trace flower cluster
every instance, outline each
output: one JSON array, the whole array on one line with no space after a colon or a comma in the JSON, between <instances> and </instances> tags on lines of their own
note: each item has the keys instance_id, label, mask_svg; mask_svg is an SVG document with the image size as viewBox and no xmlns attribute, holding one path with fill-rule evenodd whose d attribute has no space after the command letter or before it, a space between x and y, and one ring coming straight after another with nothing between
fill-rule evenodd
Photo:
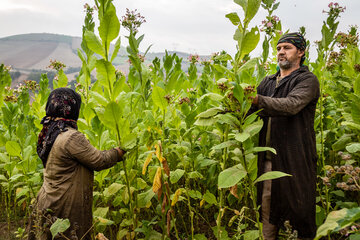
<instances>
[{"instance_id":1,"label":"flower cluster","mask_svg":"<svg viewBox=\"0 0 360 240\"><path fill-rule=\"evenodd\" d=\"M346 9L346 7L343 7L341 6L337 3L332 2L328 4L329 11L327 11L323 10L323 13L326 13L331 16L334 16L335 18L339 16L340 14L341 13L345 11Z\"/></svg>"},{"instance_id":2,"label":"flower cluster","mask_svg":"<svg viewBox=\"0 0 360 240\"><path fill-rule=\"evenodd\" d=\"M352 225L344 228L339 231L340 234L346 237L347 240L349 236L349 235L353 233L358 233L360 230L360 224L356 223L355 223Z\"/></svg>"},{"instance_id":3,"label":"flower cluster","mask_svg":"<svg viewBox=\"0 0 360 240\"><path fill-rule=\"evenodd\" d=\"M229 88L228 87L225 83L218 83L217 86L220 90L224 92L225 91Z\"/></svg>"},{"instance_id":4,"label":"flower cluster","mask_svg":"<svg viewBox=\"0 0 360 240\"><path fill-rule=\"evenodd\" d=\"M199 55L195 54L194 55L190 54L188 58L188 61L194 64L200 61L200 59Z\"/></svg>"},{"instance_id":5,"label":"flower cluster","mask_svg":"<svg viewBox=\"0 0 360 240\"><path fill-rule=\"evenodd\" d=\"M330 71L332 71L336 68L335 67L340 65L344 58L344 54L341 50L339 53L335 51L334 51L330 53L329 58L326 64L326 69Z\"/></svg>"},{"instance_id":6,"label":"flower cluster","mask_svg":"<svg viewBox=\"0 0 360 240\"><path fill-rule=\"evenodd\" d=\"M24 80L25 86L25 88L31 91L33 91L37 89L38 87L38 83L37 85L36 81L30 80Z\"/></svg>"},{"instance_id":7,"label":"flower cluster","mask_svg":"<svg viewBox=\"0 0 360 240\"><path fill-rule=\"evenodd\" d=\"M140 59L141 62L144 62L145 60L145 56L138 53L139 54L137 54L139 59Z\"/></svg>"},{"instance_id":8,"label":"flower cluster","mask_svg":"<svg viewBox=\"0 0 360 240\"><path fill-rule=\"evenodd\" d=\"M94 7L89 7L91 6L87 3L85 4L84 5L85 12L90 14L93 15L94 11L94 10L98 10L95 4Z\"/></svg>"},{"instance_id":9,"label":"flower cluster","mask_svg":"<svg viewBox=\"0 0 360 240\"><path fill-rule=\"evenodd\" d=\"M354 34L354 35L350 33L348 34L340 32L335 36L337 43L340 48L347 48L349 46L357 46L359 41L359 37L358 34Z\"/></svg>"},{"instance_id":10,"label":"flower cluster","mask_svg":"<svg viewBox=\"0 0 360 240\"><path fill-rule=\"evenodd\" d=\"M13 68L9 65L10 66L4 65L4 68L5 72L10 72L12 69Z\"/></svg>"},{"instance_id":11,"label":"flower cluster","mask_svg":"<svg viewBox=\"0 0 360 240\"><path fill-rule=\"evenodd\" d=\"M179 98L179 103L180 105L184 103L190 103L190 99L187 97L183 97L185 98Z\"/></svg>"},{"instance_id":12,"label":"flower cluster","mask_svg":"<svg viewBox=\"0 0 360 240\"><path fill-rule=\"evenodd\" d=\"M356 64L355 63L354 68L355 71L360 73L360 64Z\"/></svg>"},{"instance_id":13,"label":"flower cluster","mask_svg":"<svg viewBox=\"0 0 360 240\"><path fill-rule=\"evenodd\" d=\"M341 189L345 191L360 191L360 167L355 167L351 165L347 164L346 165L330 167L327 169L326 176L322 178L324 184L328 186L332 186L331 182L336 182L336 187ZM349 154L345 154L341 152L339 152L339 156L344 160L346 161L351 159L353 157ZM337 176L341 176L341 180L339 181L338 182L336 178Z\"/></svg>"},{"instance_id":14,"label":"flower cluster","mask_svg":"<svg viewBox=\"0 0 360 240\"><path fill-rule=\"evenodd\" d=\"M193 88L189 88L191 89L187 88L187 92L192 94L196 94L197 90L198 89Z\"/></svg>"},{"instance_id":15,"label":"flower cluster","mask_svg":"<svg viewBox=\"0 0 360 240\"><path fill-rule=\"evenodd\" d=\"M244 91L245 95L249 95L255 92L256 92L255 86L248 86L244 88Z\"/></svg>"},{"instance_id":16,"label":"flower cluster","mask_svg":"<svg viewBox=\"0 0 360 240\"><path fill-rule=\"evenodd\" d=\"M50 65L47 67L54 70L59 71L67 66L63 63L59 61L50 59Z\"/></svg>"},{"instance_id":17,"label":"flower cluster","mask_svg":"<svg viewBox=\"0 0 360 240\"><path fill-rule=\"evenodd\" d=\"M201 65L205 66L209 66L211 63L211 59L207 60L208 59L202 59L200 63Z\"/></svg>"},{"instance_id":18,"label":"flower cluster","mask_svg":"<svg viewBox=\"0 0 360 240\"><path fill-rule=\"evenodd\" d=\"M275 16L267 16L265 20L262 21L262 25L260 27L260 31L262 31L269 35L274 35L272 34L276 32L276 27L279 23L280 21L279 17L274 15ZM282 33L280 30L279 34L281 35Z\"/></svg>"},{"instance_id":19,"label":"flower cluster","mask_svg":"<svg viewBox=\"0 0 360 240\"><path fill-rule=\"evenodd\" d=\"M146 22L145 17L141 16L141 14L139 13L137 13L137 9L133 10L135 11L130 11L127 7L126 12L126 14L122 17L121 24L122 26L130 32L134 33L135 35L138 31L138 28L144 23Z\"/></svg>"},{"instance_id":20,"label":"flower cluster","mask_svg":"<svg viewBox=\"0 0 360 240\"><path fill-rule=\"evenodd\" d=\"M9 87L5 87L5 92L4 101L7 102L17 102L18 100L18 96L30 90L31 91L35 91L38 87L38 83L37 85L36 81L29 80L25 80L23 85L23 83L18 84L15 89L13 89Z\"/></svg>"},{"instance_id":21,"label":"flower cluster","mask_svg":"<svg viewBox=\"0 0 360 240\"><path fill-rule=\"evenodd\" d=\"M163 97L167 100L168 104L170 104L172 99L173 99L173 96L168 94Z\"/></svg>"}]
</instances>

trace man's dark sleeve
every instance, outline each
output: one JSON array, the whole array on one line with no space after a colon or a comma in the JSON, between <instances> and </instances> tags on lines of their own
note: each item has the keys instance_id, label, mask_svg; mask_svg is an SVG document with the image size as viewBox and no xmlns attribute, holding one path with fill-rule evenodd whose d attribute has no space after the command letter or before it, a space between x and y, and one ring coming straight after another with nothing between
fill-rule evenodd
<instances>
[{"instance_id":1,"label":"man's dark sleeve","mask_svg":"<svg viewBox=\"0 0 360 240\"><path fill-rule=\"evenodd\" d=\"M266 96L258 95L258 105L259 109L263 109L262 115L267 116L291 116L296 114L300 111L313 100L317 98L319 93L319 83L315 75L312 75L298 83L285 98L274 98Z\"/></svg>"}]
</instances>

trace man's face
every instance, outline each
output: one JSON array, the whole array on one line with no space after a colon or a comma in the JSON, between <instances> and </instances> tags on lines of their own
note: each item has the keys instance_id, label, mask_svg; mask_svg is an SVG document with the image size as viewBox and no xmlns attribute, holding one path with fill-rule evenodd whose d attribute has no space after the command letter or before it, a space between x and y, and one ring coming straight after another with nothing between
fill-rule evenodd
<instances>
[{"instance_id":1,"label":"man's face","mask_svg":"<svg viewBox=\"0 0 360 240\"><path fill-rule=\"evenodd\" d=\"M301 66L300 65L301 58L305 51L297 49L293 44L289 43L284 42L286 43L281 43L277 45L277 60L280 68L285 70L290 69L293 67Z\"/></svg>"}]
</instances>

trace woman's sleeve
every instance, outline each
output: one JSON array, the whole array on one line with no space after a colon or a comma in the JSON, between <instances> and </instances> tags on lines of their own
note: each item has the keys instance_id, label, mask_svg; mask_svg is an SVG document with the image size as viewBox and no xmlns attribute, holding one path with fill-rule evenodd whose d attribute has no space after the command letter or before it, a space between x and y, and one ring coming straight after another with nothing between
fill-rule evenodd
<instances>
[{"instance_id":1,"label":"woman's sleeve","mask_svg":"<svg viewBox=\"0 0 360 240\"><path fill-rule=\"evenodd\" d=\"M76 160L83 165L92 170L98 171L109 168L115 165L117 162L123 160L116 149L101 151L92 146L85 136L80 132L76 131L70 136L65 147L71 157Z\"/></svg>"}]
</instances>

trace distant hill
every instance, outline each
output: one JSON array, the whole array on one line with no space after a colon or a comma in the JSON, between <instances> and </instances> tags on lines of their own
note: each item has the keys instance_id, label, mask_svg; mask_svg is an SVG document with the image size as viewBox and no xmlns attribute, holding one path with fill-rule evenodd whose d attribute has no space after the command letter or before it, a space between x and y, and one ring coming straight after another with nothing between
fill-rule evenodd
<instances>
[{"instance_id":1,"label":"distant hill","mask_svg":"<svg viewBox=\"0 0 360 240\"><path fill-rule=\"evenodd\" d=\"M75 37L64 35L44 33L33 33L29 34L24 34L11 36L3 38L0 38L0 61L17 69L45 69L49 65L50 59L55 59L65 63L67 66L72 68L81 67L81 61L77 55L77 50L80 46L82 41L80 37ZM121 49L119 53L121 55L126 54L124 49Z\"/></svg>"},{"instance_id":2,"label":"distant hill","mask_svg":"<svg viewBox=\"0 0 360 240\"><path fill-rule=\"evenodd\" d=\"M77 49L81 47L82 38L58 34L40 33L30 33L5 37L0 39L0 63L4 63L6 65L11 65L14 71L18 72L13 80L14 80L13 84L16 84L26 79L39 78L41 72L50 71L47 67L50 63L50 60L57 60L63 62L66 66L67 74L70 81L75 79L81 66L81 61L77 55ZM113 62L117 69L121 70L126 73L129 66L126 48L122 46L117 56ZM182 52L177 52L169 51L169 55L175 53L180 57L183 58L183 65L184 71L189 66L187 59L190 54ZM149 52L146 57L146 63L150 63L155 57L162 59L165 54L165 51L161 53L153 52ZM201 59L208 59L210 56L201 56ZM113 50L113 44L110 48L111 53Z\"/></svg>"}]
</instances>

